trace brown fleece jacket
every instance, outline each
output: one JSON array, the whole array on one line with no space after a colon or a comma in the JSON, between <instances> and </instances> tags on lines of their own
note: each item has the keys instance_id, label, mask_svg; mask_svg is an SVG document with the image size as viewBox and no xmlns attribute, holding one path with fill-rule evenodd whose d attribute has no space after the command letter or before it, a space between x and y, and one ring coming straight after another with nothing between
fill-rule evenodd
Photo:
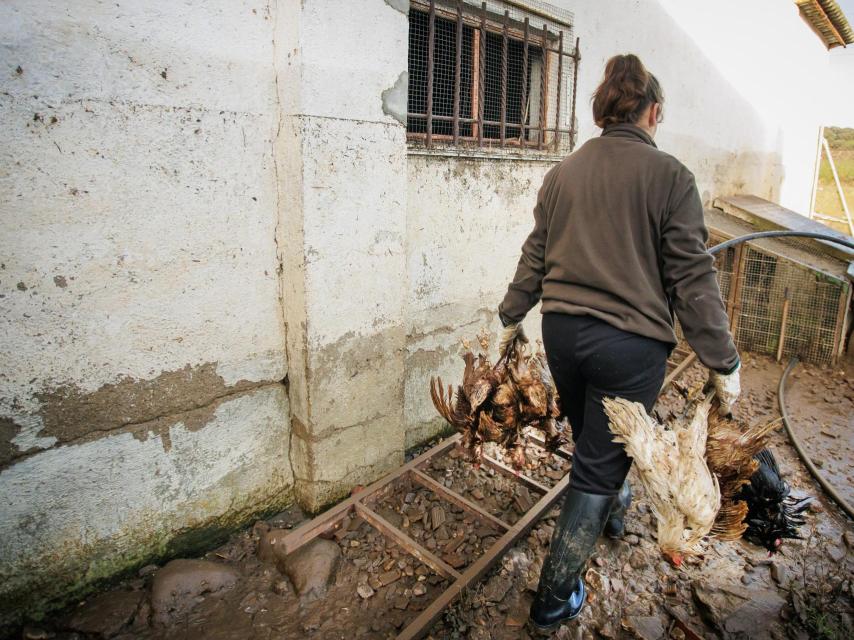
<instances>
[{"instance_id":1,"label":"brown fleece jacket","mask_svg":"<svg viewBox=\"0 0 854 640\"><path fill-rule=\"evenodd\" d=\"M675 344L673 311L679 320L685 336L703 364L722 373L732 370L739 362L715 275L713 259L705 247L708 239L701 202L693 174L675 158L657 148L646 132L632 124L609 125L600 137L592 139L549 171L540 190L534 212L534 229L524 243L516 274L498 311L505 323L520 321L541 298L543 311L595 316L622 330Z\"/></svg>"}]
</instances>

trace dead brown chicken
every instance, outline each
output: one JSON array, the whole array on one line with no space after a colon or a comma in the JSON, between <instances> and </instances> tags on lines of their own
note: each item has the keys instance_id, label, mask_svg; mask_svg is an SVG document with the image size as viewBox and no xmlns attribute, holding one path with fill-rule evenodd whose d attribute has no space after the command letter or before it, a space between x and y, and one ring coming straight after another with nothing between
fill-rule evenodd
<instances>
[{"instance_id":1,"label":"dead brown chicken","mask_svg":"<svg viewBox=\"0 0 854 640\"><path fill-rule=\"evenodd\" d=\"M750 483L752 477L759 467L759 462L756 457L767 446L772 432L781 426L780 420L762 424L750 425L731 416L721 416L719 412L719 401L713 397L708 415L708 434L705 452L705 462L720 484L721 505L710 533L719 539L729 541L741 538L748 526L747 521L749 506L741 497L742 488ZM696 404L702 395L702 388L690 392L680 384L674 386L686 398L688 410Z\"/></svg>"},{"instance_id":2,"label":"dead brown chicken","mask_svg":"<svg viewBox=\"0 0 854 640\"><path fill-rule=\"evenodd\" d=\"M772 432L780 427L780 421L773 421L762 424L751 425L731 417L724 417L719 414L719 403L715 398L709 416L709 429L706 450L706 460L710 469L718 478L721 491L721 507L711 532L720 540L735 540L741 538L747 528L748 504L740 496L742 488L751 482L751 478L760 466L756 457L759 452L766 448Z\"/></svg>"},{"instance_id":3,"label":"dead brown chicken","mask_svg":"<svg viewBox=\"0 0 854 640\"><path fill-rule=\"evenodd\" d=\"M520 470L525 464L525 448L521 438L524 427L533 427L545 432L546 448L554 451L566 442L562 430L557 423L560 413L556 391L546 365L542 350L530 355L526 343L516 339L493 366L485 353L474 354L465 343L463 380L455 392L449 384L446 391L441 378L431 379L430 387L433 404L444 419L463 435L462 446L470 452L473 461L480 460L484 442L495 442L507 450L515 467ZM483 336L479 339L482 350L488 350L488 341Z\"/></svg>"}]
</instances>

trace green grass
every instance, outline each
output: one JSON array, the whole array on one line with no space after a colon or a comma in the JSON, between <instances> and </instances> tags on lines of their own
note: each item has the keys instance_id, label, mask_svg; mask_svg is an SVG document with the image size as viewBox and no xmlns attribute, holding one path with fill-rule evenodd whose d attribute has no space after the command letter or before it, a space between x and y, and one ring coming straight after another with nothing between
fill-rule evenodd
<instances>
[{"instance_id":1,"label":"green grass","mask_svg":"<svg viewBox=\"0 0 854 640\"><path fill-rule=\"evenodd\" d=\"M847 128L827 127L824 132L828 141L849 210L854 214L854 129ZM826 154L822 153L822 160L819 173L819 181L816 196L815 209L817 213L840 218L841 222L828 221L822 219L818 220L839 231L851 234L846 222L841 200L840 200Z\"/></svg>"}]
</instances>

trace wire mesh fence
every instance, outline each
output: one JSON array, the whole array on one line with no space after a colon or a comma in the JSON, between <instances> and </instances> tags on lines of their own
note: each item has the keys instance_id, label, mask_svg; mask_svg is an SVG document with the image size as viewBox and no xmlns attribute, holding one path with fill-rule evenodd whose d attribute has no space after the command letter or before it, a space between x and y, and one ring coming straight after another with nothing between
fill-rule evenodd
<instances>
[{"instance_id":1,"label":"wire mesh fence","mask_svg":"<svg viewBox=\"0 0 854 640\"><path fill-rule=\"evenodd\" d=\"M529 11L495 0L480 3L458 0L413 0L409 14L409 85L407 130L410 141L432 147L438 143L462 146L531 148L547 152L562 153L572 149L576 138L575 115L575 82L580 58L578 40L572 41L571 15L539 2L528 2Z\"/></svg>"},{"instance_id":2,"label":"wire mesh fence","mask_svg":"<svg viewBox=\"0 0 854 640\"><path fill-rule=\"evenodd\" d=\"M736 345L741 350L783 357L796 356L805 361L820 365L831 365L836 361L844 345L846 312L850 303L850 284L844 279L810 267L750 243L727 249L715 257L722 297L726 304ZM712 234L709 245L720 243L727 238Z\"/></svg>"}]
</instances>

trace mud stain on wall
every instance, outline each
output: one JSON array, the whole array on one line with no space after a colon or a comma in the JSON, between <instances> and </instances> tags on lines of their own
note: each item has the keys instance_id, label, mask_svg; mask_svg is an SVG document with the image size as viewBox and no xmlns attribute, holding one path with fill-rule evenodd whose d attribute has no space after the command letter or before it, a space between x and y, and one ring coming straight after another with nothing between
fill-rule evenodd
<instances>
[{"instance_id":1,"label":"mud stain on wall","mask_svg":"<svg viewBox=\"0 0 854 640\"><path fill-rule=\"evenodd\" d=\"M210 420L223 398L271 384L279 384L280 381L251 381L241 380L229 386L217 372L217 363L206 363L195 367L188 365L179 370L163 372L155 378L144 380L126 377L115 383L106 384L93 392L86 392L74 385L64 385L35 395L41 406L36 416L43 426L37 436L57 438L53 446L83 440L93 440L116 432L129 431L141 439L146 439L151 432L162 436L167 448L169 427L180 420L191 430L202 429ZM1 417L0 422L0 469L29 451L21 451L13 441L22 428L11 417Z\"/></svg>"}]
</instances>

